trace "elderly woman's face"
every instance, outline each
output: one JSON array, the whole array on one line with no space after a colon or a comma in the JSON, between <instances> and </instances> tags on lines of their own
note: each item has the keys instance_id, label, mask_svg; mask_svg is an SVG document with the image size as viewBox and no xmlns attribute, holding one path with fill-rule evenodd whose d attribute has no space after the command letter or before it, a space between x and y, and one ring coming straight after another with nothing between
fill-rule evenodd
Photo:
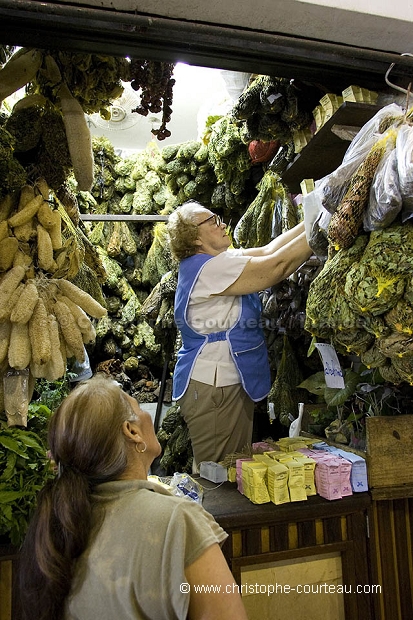
<instances>
[{"instance_id":1,"label":"elderly woman's face","mask_svg":"<svg viewBox=\"0 0 413 620\"><path fill-rule=\"evenodd\" d=\"M230 240L226 232L226 226L219 216L207 209L203 209L195 212L195 217L198 229L198 244L201 251L215 255L226 250L230 244Z\"/></svg>"}]
</instances>

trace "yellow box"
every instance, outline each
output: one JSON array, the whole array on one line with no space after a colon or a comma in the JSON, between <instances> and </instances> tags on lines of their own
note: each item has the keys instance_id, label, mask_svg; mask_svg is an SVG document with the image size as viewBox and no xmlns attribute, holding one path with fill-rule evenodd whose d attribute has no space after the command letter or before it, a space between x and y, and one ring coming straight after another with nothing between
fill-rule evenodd
<instances>
[{"instance_id":1,"label":"yellow box","mask_svg":"<svg viewBox=\"0 0 413 620\"><path fill-rule=\"evenodd\" d=\"M316 125L316 132L324 125L325 112L323 108L320 103L313 111L313 115Z\"/></svg>"},{"instance_id":2,"label":"yellow box","mask_svg":"<svg viewBox=\"0 0 413 620\"><path fill-rule=\"evenodd\" d=\"M348 87L342 92L344 102L345 101L356 102L362 102L363 98L362 96L362 92L360 87L356 85L352 85Z\"/></svg>"},{"instance_id":3,"label":"yellow box","mask_svg":"<svg viewBox=\"0 0 413 620\"><path fill-rule=\"evenodd\" d=\"M303 196L305 196L315 189L314 179L303 179L300 184L301 192Z\"/></svg>"},{"instance_id":4,"label":"yellow box","mask_svg":"<svg viewBox=\"0 0 413 620\"><path fill-rule=\"evenodd\" d=\"M305 474L304 465L296 460L293 460L286 463L286 464L289 469L288 485L291 502L298 501L302 501L307 499L307 494L305 488Z\"/></svg>"},{"instance_id":5,"label":"yellow box","mask_svg":"<svg viewBox=\"0 0 413 620\"><path fill-rule=\"evenodd\" d=\"M231 482L236 482L236 467L231 466L227 468L228 481Z\"/></svg>"},{"instance_id":6,"label":"yellow box","mask_svg":"<svg viewBox=\"0 0 413 620\"><path fill-rule=\"evenodd\" d=\"M243 491L245 496L254 503L259 504L270 502L270 499L265 481L267 467L266 465L257 461L242 461L242 471Z\"/></svg>"},{"instance_id":7,"label":"yellow box","mask_svg":"<svg viewBox=\"0 0 413 620\"><path fill-rule=\"evenodd\" d=\"M289 470L287 466L281 463L274 462L274 464L269 466L267 472L267 486L270 498L273 503L277 505L290 502L290 495L288 485Z\"/></svg>"},{"instance_id":8,"label":"yellow box","mask_svg":"<svg viewBox=\"0 0 413 620\"><path fill-rule=\"evenodd\" d=\"M332 93L327 93L320 99L320 103L324 108L327 106L331 106L335 105L336 99L336 95Z\"/></svg>"},{"instance_id":9,"label":"yellow box","mask_svg":"<svg viewBox=\"0 0 413 620\"><path fill-rule=\"evenodd\" d=\"M376 104L378 97L378 93L374 91L369 91L370 93L370 103L374 105L375 104Z\"/></svg>"},{"instance_id":10,"label":"yellow box","mask_svg":"<svg viewBox=\"0 0 413 620\"><path fill-rule=\"evenodd\" d=\"M361 94L363 103L371 103L371 90L370 92L368 88L361 88Z\"/></svg>"},{"instance_id":11,"label":"yellow box","mask_svg":"<svg viewBox=\"0 0 413 620\"><path fill-rule=\"evenodd\" d=\"M302 148L303 148L301 134L302 132L299 130L294 130L292 133L293 140L294 144L294 152L297 153L301 152Z\"/></svg>"}]
</instances>

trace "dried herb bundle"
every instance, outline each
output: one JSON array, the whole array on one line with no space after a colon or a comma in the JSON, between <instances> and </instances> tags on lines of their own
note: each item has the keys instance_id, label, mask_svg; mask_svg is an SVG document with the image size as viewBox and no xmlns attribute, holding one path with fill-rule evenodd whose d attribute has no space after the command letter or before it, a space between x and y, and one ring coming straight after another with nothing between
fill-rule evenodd
<instances>
[{"instance_id":1,"label":"dried herb bundle","mask_svg":"<svg viewBox=\"0 0 413 620\"><path fill-rule=\"evenodd\" d=\"M150 113L156 114L162 111L162 119L161 126L157 129L152 129L152 133L160 140L170 137L172 133L165 127L171 121L173 94L173 87L176 81L172 77L174 69L174 64L156 61L132 59L130 68L131 86L135 91L142 90L141 97L141 104L131 111L146 116Z\"/></svg>"}]
</instances>

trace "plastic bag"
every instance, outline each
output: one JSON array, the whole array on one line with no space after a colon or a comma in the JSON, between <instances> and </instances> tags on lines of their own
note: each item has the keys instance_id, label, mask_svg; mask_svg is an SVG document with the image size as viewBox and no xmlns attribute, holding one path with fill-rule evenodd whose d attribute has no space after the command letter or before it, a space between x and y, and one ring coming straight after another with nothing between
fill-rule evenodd
<instances>
[{"instance_id":1,"label":"plastic bag","mask_svg":"<svg viewBox=\"0 0 413 620\"><path fill-rule=\"evenodd\" d=\"M93 373L91 368L89 359L85 346L84 348L84 354L85 358L83 363L78 361L74 359L72 364L69 366L68 371L69 381L72 383L81 381L86 380L92 377Z\"/></svg>"},{"instance_id":2,"label":"plastic bag","mask_svg":"<svg viewBox=\"0 0 413 620\"><path fill-rule=\"evenodd\" d=\"M27 427L27 423L28 407L31 399L29 380L29 369L22 370L13 370L6 373L3 378L4 388L4 406L6 414L8 426L20 426Z\"/></svg>"},{"instance_id":3,"label":"plastic bag","mask_svg":"<svg viewBox=\"0 0 413 620\"><path fill-rule=\"evenodd\" d=\"M363 220L363 226L365 231L370 232L376 230L380 230L389 226L395 219L402 209L402 198L399 186L399 179L396 149L389 144L389 148L385 153L376 170L370 191L369 202Z\"/></svg>"},{"instance_id":4,"label":"plastic bag","mask_svg":"<svg viewBox=\"0 0 413 620\"><path fill-rule=\"evenodd\" d=\"M351 178L361 164L366 158L371 149L378 140L391 124L402 120L404 113L402 108L395 104L391 104L378 111L360 130L350 144L343 158L342 164L334 171L315 183L315 190L317 198L327 211L334 213L349 188Z\"/></svg>"},{"instance_id":5,"label":"plastic bag","mask_svg":"<svg viewBox=\"0 0 413 620\"><path fill-rule=\"evenodd\" d=\"M173 494L190 500L202 504L203 496L203 489L201 485L195 481L192 477L187 474L181 473L174 473L174 474L170 482L170 484Z\"/></svg>"},{"instance_id":6,"label":"plastic bag","mask_svg":"<svg viewBox=\"0 0 413 620\"><path fill-rule=\"evenodd\" d=\"M326 210L321 204L318 199L319 198L315 191L313 191L303 197L304 224L308 243L313 251L319 258L327 258L328 248L327 231L331 217L331 213ZM313 216L317 212L315 220Z\"/></svg>"},{"instance_id":7,"label":"plastic bag","mask_svg":"<svg viewBox=\"0 0 413 620\"><path fill-rule=\"evenodd\" d=\"M299 409L299 413L297 418L291 423L289 430L289 437L300 437L302 419L304 411L304 403L299 403L298 405Z\"/></svg>"},{"instance_id":8,"label":"plastic bag","mask_svg":"<svg viewBox=\"0 0 413 620\"><path fill-rule=\"evenodd\" d=\"M402 207L401 216L402 222L404 223L413 217L413 133L413 129L410 125L404 124L399 130L396 141L396 151L400 191L403 203Z\"/></svg>"}]
</instances>

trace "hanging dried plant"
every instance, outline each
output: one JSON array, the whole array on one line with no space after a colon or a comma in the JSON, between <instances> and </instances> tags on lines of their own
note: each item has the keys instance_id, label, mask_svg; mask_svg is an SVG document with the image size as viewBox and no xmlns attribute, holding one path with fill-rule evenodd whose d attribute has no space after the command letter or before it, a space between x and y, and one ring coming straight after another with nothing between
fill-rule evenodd
<instances>
[{"instance_id":1,"label":"hanging dried plant","mask_svg":"<svg viewBox=\"0 0 413 620\"><path fill-rule=\"evenodd\" d=\"M162 111L162 120L159 128L150 130L160 140L170 137L171 133L165 126L171 121L172 108L173 88L175 81L172 77L175 64L162 62L136 59L132 59L130 67L131 83L132 88L136 91L141 90L141 104L131 111L146 116L150 113L156 114Z\"/></svg>"}]
</instances>

